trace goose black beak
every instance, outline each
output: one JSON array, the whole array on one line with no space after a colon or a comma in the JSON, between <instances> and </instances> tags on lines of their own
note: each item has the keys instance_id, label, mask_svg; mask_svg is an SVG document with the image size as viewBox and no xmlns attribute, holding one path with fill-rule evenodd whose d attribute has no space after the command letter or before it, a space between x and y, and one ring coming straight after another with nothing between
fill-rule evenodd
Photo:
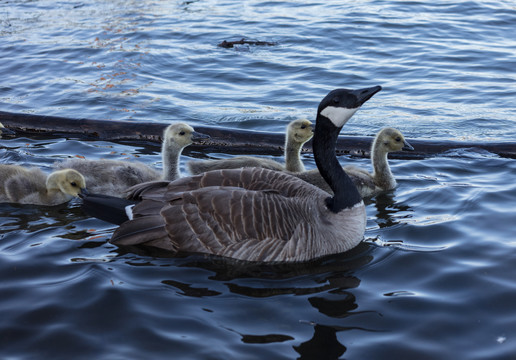
<instances>
[{"instance_id":1,"label":"goose black beak","mask_svg":"<svg viewBox=\"0 0 516 360\"><path fill-rule=\"evenodd\" d=\"M414 151L414 148L406 141L404 141L404 146L402 148L403 151Z\"/></svg>"},{"instance_id":2,"label":"goose black beak","mask_svg":"<svg viewBox=\"0 0 516 360\"><path fill-rule=\"evenodd\" d=\"M89 195L89 191L85 188L82 188L78 196L82 199L83 199Z\"/></svg>"},{"instance_id":3,"label":"goose black beak","mask_svg":"<svg viewBox=\"0 0 516 360\"><path fill-rule=\"evenodd\" d=\"M195 132L192 132L191 140L195 142L200 142L203 140L209 139L211 138L209 135L197 132L198 131L193 131Z\"/></svg>"},{"instance_id":4,"label":"goose black beak","mask_svg":"<svg viewBox=\"0 0 516 360\"><path fill-rule=\"evenodd\" d=\"M352 92L357 98L357 105L360 106L364 104L367 101L374 95L381 90L382 90L382 86L374 86L374 87L359 89L352 91Z\"/></svg>"}]
</instances>

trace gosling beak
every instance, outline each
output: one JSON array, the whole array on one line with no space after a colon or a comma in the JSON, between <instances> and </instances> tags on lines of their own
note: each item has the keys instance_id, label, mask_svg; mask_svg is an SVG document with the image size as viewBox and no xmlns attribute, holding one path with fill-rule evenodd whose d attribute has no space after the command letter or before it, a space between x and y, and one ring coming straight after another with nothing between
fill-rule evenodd
<instances>
[{"instance_id":1,"label":"gosling beak","mask_svg":"<svg viewBox=\"0 0 516 360\"><path fill-rule=\"evenodd\" d=\"M78 196L82 199L83 199L87 196L89 195L89 191L85 188L82 188Z\"/></svg>"},{"instance_id":2,"label":"gosling beak","mask_svg":"<svg viewBox=\"0 0 516 360\"><path fill-rule=\"evenodd\" d=\"M402 150L407 151L414 151L414 148L406 141L404 141L404 147L403 145Z\"/></svg>"},{"instance_id":3,"label":"gosling beak","mask_svg":"<svg viewBox=\"0 0 516 360\"><path fill-rule=\"evenodd\" d=\"M195 142L200 142L203 140L209 139L211 138L209 135L201 133L194 131L191 136L191 140Z\"/></svg>"}]
</instances>

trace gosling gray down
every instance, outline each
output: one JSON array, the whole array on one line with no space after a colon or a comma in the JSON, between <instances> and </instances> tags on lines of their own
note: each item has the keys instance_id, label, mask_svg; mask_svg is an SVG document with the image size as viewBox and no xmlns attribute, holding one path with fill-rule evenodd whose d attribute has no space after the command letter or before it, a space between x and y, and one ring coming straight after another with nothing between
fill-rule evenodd
<instances>
[{"instance_id":1,"label":"gosling gray down","mask_svg":"<svg viewBox=\"0 0 516 360\"><path fill-rule=\"evenodd\" d=\"M197 132L190 126L184 123L175 123L168 126L164 131L161 153L163 166L163 171L161 172L143 163L135 161L126 161L102 159L98 160L70 159L53 164L56 169L71 168L76 170L84 175L88 184L88 190L93 193L115 196L124 196L127 189L131 186L145 182L156 180L174 180L180 177L179 160L183 149L187 146L202 139L208 138L209 136Z\"/></svg>"},{"instance_id":2,"label":"gosling gray down","mask_svg":"<svg viewBox=\"0 0 516 360\"><path fill-rule=\"evenodd\" d=\"M362 241L365 232L366 214L364 203L357 190L338 162L335 152L336 140L342 127L362 105L382 88L378 86L359 90L338 89L331 91L319 104L313 141L313 152L318 169L333 191L333 196L322 190L287 173L256 167L216 170L172 181L158 181L140 184L130 188L128 199L100 197L90 194L83 197L83 210L91 215L120 225L111 238L111 243L122 246L144 245L174 252L203 253L249 261L268 262L294 262L311 260L323 256L347 251ZM125 218L112 220L115 212Z\"/></svg>"},{"instance_id":3,"label":"gosling gray down","mask_svg":"<svg viewBox=\"0 0 516 360\"><path fill-rule=\"evenodd\" d=\"M11 203L41 205L46 205L50 206L64 203L79 195L86 187L86 183L84 178L78 171L71 169L66 169L55 171L48 175L38 168L26 168L21 166L15 165L0 164L0 202L5 203Z\"/></svg>"},{"instance_id":4,"label":"gosling gray down","mask_svg":"<svg viewBox=\"0 0 516 360\"><path fill-rule=\"evenodd\" d=\"M388 161L388 153L404 150L409 152L415 149L407 142L402 134L399 130L392 128L383 128L376 135L371 148L371 161L374 171L371 173L355 166L343 166L344 170L354 183L362 197L371 197L381 192L394 189L397 184L395 179L391 171ZM325 181L317 169L313 169L305 172L293 174L299 178L312 184L322 189L331 194L332 190Z\"/></svg>"},{"instance_id":5,"label":"gosling gray down","mask_svg":"<svg viewBox=\"0 0 516 360\"><path fill-rule=\"evenodd\" d=\"M188 161L186 165L191 174L199 174L208 171L222 169L230 169L246 167L260 167L272 170L298 172L305 171L304 163L301 160L300 153L304 144L313 137L312 124L308 119L297 119L289 123L286 130L285 151L284 149L285 165L271 159L248 156L239 156L228 159L212 160L204 160Z\"/></svg>"},{"instance_id":6,"label":"gosling gray down","mask_svg":"<svg viewBox=\"0 0 516 360\"><path fill-rule=\"evenodd\" d=\"M11 130L7 128L6 129L2 123L0 123L0 137L1 139L3 134L6 135L4 134L14 135L14 132Z\"/></svg>"}]
</instances>

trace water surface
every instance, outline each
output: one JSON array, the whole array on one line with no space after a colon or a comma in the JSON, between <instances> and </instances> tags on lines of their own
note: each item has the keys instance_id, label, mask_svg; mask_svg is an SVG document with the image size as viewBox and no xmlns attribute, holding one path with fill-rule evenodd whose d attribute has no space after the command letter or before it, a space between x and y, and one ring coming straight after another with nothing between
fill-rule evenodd
<instances>
[{"instance_id":1,"label":"water surface","mask_svg":"<svg viewBox=\"0 0 516 360\"><path fill-rule=\"evenodd\" d=\"M514 284L516 257L513 221L516 217L515 161L474 149L460 149L422 160L390 160L399 187L367 201L368 222L364 242L348 253L298 265L260 266L194 255L182 257L118 248L107 243L115 227L84 215L76 201L54 208L0 204L0 357L10 359L57 358L135 359L148 358L207 359L510 359L515 357L516 288ZM314 118L318 101L332 88L382 85L384 89L364 105L343 129L343 135L371 136L382 126L394 126L411 138L493 141L515 141L516 41L513 34L516 23L516 9L511 2L472 1L446 2L398 1L311 2L215 1L153 1L17 1L0 3L0 111L71 117L168 123L177 120L203 125L281 132L290 120L300 117ZM37 137L1 139L0 162L39 166L49 171L54 161L75 156L137 160L161 168L159 147L58 138ZM243 38L276 42L274 46L239 46L230 50L216 47L222 41ZM341 156L341 163L369 167L368 159ZM184 161L206 156L227 157L224 153L205 154L186 151ZM316 167L310 154L303 156L307 168Z\"/></svg>"}]
</instances>

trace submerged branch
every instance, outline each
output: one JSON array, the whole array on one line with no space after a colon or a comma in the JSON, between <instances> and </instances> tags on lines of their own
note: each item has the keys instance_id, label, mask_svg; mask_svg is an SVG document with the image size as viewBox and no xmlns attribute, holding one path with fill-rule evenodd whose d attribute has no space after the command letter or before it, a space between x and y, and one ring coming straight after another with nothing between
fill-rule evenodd
<instances>
[{"instance_id":1,"label":"submerged branch","mask_svg":"<svg viewBox=\"0 0 516 360\"><path fill-rule=\"evenodd\" d=\"M80 119L4 112L0 112L0 121L6 127L16 132L18 136L34 136L61 137L119 142L144 142L161 143L163 130L168 124L157 123ZM281 133L271 133L245 130L210 127L194 125L196 130L212 137L201 144L191 144L188 149L206 152L214 152L236 154L250 154L279 155L283 154L285 135ZM468 142L444 140L427 140L407 139L416 151L400 152L388 154L390 158L409 159L418 159L436 155L453 149L474 148L485 150L503 157L516 159L516 142ZM336 149L338 156L347 154L360 157L369 157L373 137L361 137L339 136ZM306 153L312 151L310 140L302 150Z\"/></svg>"}]
</instances>

